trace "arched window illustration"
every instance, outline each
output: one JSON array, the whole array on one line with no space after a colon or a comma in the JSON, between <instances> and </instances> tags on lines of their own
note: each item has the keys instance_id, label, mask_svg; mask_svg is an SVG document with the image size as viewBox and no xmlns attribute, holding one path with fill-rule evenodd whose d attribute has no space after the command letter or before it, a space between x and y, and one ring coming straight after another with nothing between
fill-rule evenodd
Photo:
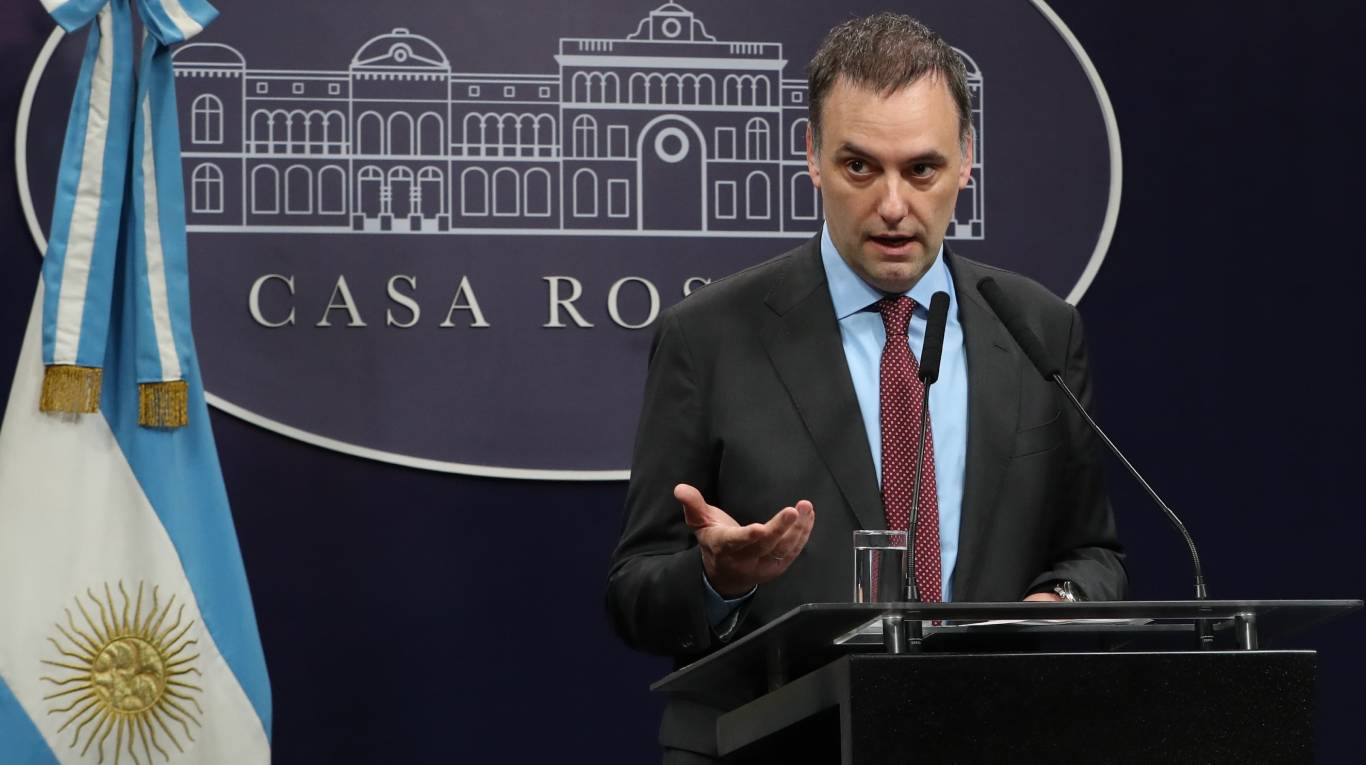
<instances>
[{"instance_id":1,"label":"arched window illustration","mask_svg":"<svg viewBox=\"0 0 1366 765\"><path fill-rule=\"evenodd\" d=\"M662 104L666 102L666 83L664 75L656 72L647 75L647 96L646 103L658 104Z\"/></svg>"},{"instance_id":2,"label":"arched window illustration","mask_svg":"<svg viewBox=\"0 0 1366 765\"><path fill-rule=\"evenodd\" d=\"M753 105L764 106L770 105L769 81L765 77L758 75L750 76L751 86L751 97Z\"/></svg>"},{"instance_id":3,"label":"arched window illustration","mask_svg":"<svg viewBox=\"0 0 1366 765\"><path fill-rule=\"evenodd\" d=\"M471 157L479 157L484 156L484 116L477 112L471 112L464 116L463 128L464 156Z\"/></svg>"},{"instance_id":4,"label":"arched window illustration","mask_svg":"<svg viewBox=\"0 0 1366 765\"><path fill-rule=\"evenodd\" d=\"M324 152L328 154L340 154L344 153L346 143L345 122L345 116L339 111L331 111L326 114L324 125L323 138L325 146Z\"/></svg>"},{"instance_id":5,"label":"arched window illustration","mask_svg":"<svg viewBox=\"0 0 1366 765\"><path fill-rule=\"evenodd\" d=\"M273 122L271 112L261 109L253 113L251 124L251 144L249 150L253 152L269 152L272 139L272 128Z\"/></svg>"},{"instance_id":6,"label":"arched window illustration","mask_svg":"<svg viewBox=\"0 0 1366 765\"><path fill-rule=\"evenodd\" d=\"M770 218L770 182L768 177L764 172L754 171L749 174L746 181L746 217L752 220Z\"/></svg>"},{"instance_id":7,"label":"arched window illustration","mask_svg":"<svg viewBox=\"0 0 1366 765\"><path fill-rule=\"evenodd\" d=\"M808 172L802 171L792 176L789 196L791 207L791 217L795 220L816 220L818 212L818 192L812 183L812 178Z\"/></svg>"},{"instance_id":8,"label":"arched window illustration","mask_svg":"<svg viewBox=\"0 0 1366 765\"><path fill-rule=\"evenodd\" d=\"M520 180L518 173L513 169L505 167L496 170L492 178L494 216L515 216L519 214Z\"/></svg>"},{"instance_id":9,"label":"arched window illustration","mask_svg":"<svg viewBox=\"0 0 1366 765\"><path fill-rule=\"evenodd\" d=\"M418 147L417 154L425 156L443 156L445 152L442 146L443 125L442 119L437 113L427 112L420 116L417 126Z\"/></svg>"},{"instance_id":10,"label":"arched window illustration","mask_svg":"<svg viewBox=\"0 0 1366 765\"><path fill-rule=\"evenodd\" d=\"M445 213L445 200L444 177L440 168L428 166L423 168L418 172L417 179L419 192L420 208L414 211L428 217L432 217Z\"/></svg>"},{"instance_id":11,"label":"arched window illustration","mask_svg":"<svg viewBox=\"0 0 1366 765\"><path fill-rule=\"evenodd\" d=\"M196 166L192 173L192 203L191 210L195 213L223 213L223 175L219 167L212 163L203 163Z\"/></svg>"},{"instance_id":12,"label":"arched window illustration","mask_svg":"<svg viewBox=\"0 0 1366 765\"><path fill-rule=\"evenodd\" d=\"M345 213L346 184L345 173L341 167L334 165L328 165L321 169L318 176L318 212L322 214L336 214Z\"/></svg>"},{"instance_id":13,"label":"arched window illustration","mask_svg":"<svg viewBox=\"0 0 1366 765\"><path fill-rule=\"evenodd\" d=\"M197 143L220 144L223 140L223 108L221 100L211 94L204 94L195 98L192 105L192 142Z\"/></svg>"},{"instance_id":14,"label":"arched window illustration","mask_svg":"<svg viewBox=\"0 0 1366 765\"><path fill-rule=\"evenodd\" d=\"M300 165L294 165L287 169L285 177L285 210L287 214L307 214L312 212L313 189L312 184L312 174L307 167Z\"/></svg>"},{"instance_id":15,"label":"arched window illustration","mask_svg":"<svg viewBox=\"0 0 1366 765\"><path fill-rule=\"evenodd\" d=\"M379 155L384 153L385 138L383 121L379 114L369 111L362 114L358 121L356 138L360 154L371 155Z\"/></svg>"},{"instance_id":16,"label":"arched window illustration","mask_svg":"<svg viewBox=\"0 0 1366 765\"><path fill-rule=\"evenodd\" d=\"M384 180L383 172L376 166L366 166L361 169L356 177L356 209L367 217L376 218L383 212Z\"/></svg>"},{"instance_id":17,"label":"arched window illustration","mask_svg":"<svg viewBox=\"0 0 1366 765\"><path fill-rule=\"evenodd\" d=\"M628 81L628 101L631 103L650 103L650 81L644 73L637 72L632 74Z\"/></svg>"},{"instance_id":18,"label":"arched window illustration","mask_svg":"<svg viewBox=\"0 0 1366 765\"><path fill-rule=\"evenodd\" d=\"M411 117L403 112L396 112L390 115L388 122L388 134L389 142L386 153L391 155L404 156L413 154L413 122Z\"/></svg>"},{"instance_id":19,"label":"arched window illustration","mask_svg":"<svg viewBox=\"0 0 1366 765\"><path fill-rule=\"evenodd\" d=\"M810 121L804 117L795 121L791 128L789 150L789 154L793 156L802 156L805 154L807 129Z\"/></svg>"},{"instance_id":20,"label":"arched window illustration","mask_svg":"<svg viewBox=\"0 0 1366 765\"><path fill-rule=\"evenodd\" d=\"M683 96L683 78L679 75L674 73L670 73L664 76L664 84L663 103L672 105L684 103Z\"/></svg>"},{"instance_id":21,"label":"arched window illustration","mask_svg":"<svg viewBox=\"0 0 1366 765\"><path fill-rule=\"evenodd\" d=\"M275 153L285 153L290 150L289 139L290 113L282 109L271 111L270 119L271 129L271 143L270 152Z\"/></svg>"},{"instance_id":22,"label":"arched window illustration","mask_svg":"<svg viewBox=\"0 0 1366 765\"><path fill-rule=\"evenodd\" d=\"M554 156L554 150L557 144L558 135L556 131L555 120L551 115L543 114L535 118L533 137L537 148L536 155L544 157Z\"/></svg>"},{"instance_id":23,"label":"arched window illustration","mask_svg":"<svg viewBox=\"0 0 1366 765\"><path fill-rule=\"evenodd\" d=\"M389 169L388 176L390 213L396 218L405 218L416 211L417 206L415 198L417 191L414 184L414 172L407 166L397 166Z\"/></svg>"},{"instance_id":24,"label":"arched window illustration","mask_svg":"<svg viewBox=\"0 0 1366 765\"><path fill-rule=\"evenodd\" d=\"M551 213L551 176L547 170L540 168L534 168L526 172L523 181L523 207L524 215L534 217L548 217Z\"/></svg>"},{"instance_id":25,"label":"arched window illustration","mask_svg":"<svg viewBox=\"0 0 1366 765\"><path fill-rule=\"evenodd\" d=\"M573 145L574 151L573 156L583 158L597 156L597 122L591 115L578 115L573 124Z\"/></svg>"},{"instance_id":26,"label":"arched window illustration","mask_svg":"<svg viewBox=\"0 0 1366 765\"><path fill-rule=\"evenodd\" d=\"M522 122L520 116L515 114L502 114L497 117L497 134L500 147L499 156L518 156L522 140Z\"/></svg>"},{"instance_id":27,"label":"arched window illustration","mask_svg":"<svg viewBox=\"0 0 1366 765\"><path fill-rule=\"evenodd\" d=\"M252 192L251 213L271 214L279 212L279 175L277 169L268 165L261 165L252 170Z\"/></svg>"},{"instance_id":28,"label":"arched window illustration","mask_svg":"<svg viewBox=\"0 0 1366 765\"><path fill-rule=\"evenodd\" d=\"M301 110L295 110L287 114L287 131L285 151L289 153L306 153L307 141L308 135L307 128L308 114Z\"/></svg>"},{"instance_id":29,"label":"arched window illustration","mask_svg":"<svg viewBox=\"0 0 1366 765\"><path fill-rule=\"evenodd\" d=\"M606 103L614 103L620 101L620 81L618 75L612 72L603 73L597 72L586 73L578 71L571 80L574 101L579 102Z\"/></svg>"},{"instance_id":30,"label":"arched window illustration","mask_svg":"<svg viewBox=\"0 0 1366 765\"><path fill-rule=\"evenodd\" d=\"M468 216L476 215L480 216L488 214L489 204L488 195L488 174L481 168L474 167L464 170L461 177L461 213Z\"/></svg>"},{"instance_id":31,"label":"arched window illustration","mask_svg":"<svg viewBox=\"0 0 1366 765\"><path fill-rule=\"evenodd\" d=\"M315 110L307 113L305 125L305 141L307 153L312 154L323 153L325 145L325 130L326 116L322 111Z\"/></svg>"},{"instance_id":32,"label":"arched window illustration","mask_svg":"<svg viewBox=\"0 0 1366 765\"><path fill-rule=\"evenodd\" d=\"M516 138L519 149L517 153L521 156L534 156L536 147L539 142L539 128L536 115L530 114L522 114L517 116L516 133Z\"/></svg>"},{"instance_id":33,"label":"arched window illustration","mask_svg":"<svg viewBox=\"0 0 1366 765\"><path fill-rule=\"evenodd\" d=\"M768 123L760 117L754 117L748 121L745 131L746 153L746 158L752 160L769 160L770 137Z\"/></svg>"},{"instance_id":34,"label":"arched window illustration","mask_svg":"<svg viewBox=\"0 0 1366 765\"><path fill-rule=\"evenodd\" d=\"M697 87L698 89L696 103L706 105L712 105L716 103L715 82L713 78L710 74L704 74L696 77Z\"/></svg>"},{"instance_id":35,"label":"arched window illustration","mask_svg":"<svg viewBox=\"0 0 1366 765\"><path fill-rule=\"evenodd\" d=\"M723 96L722 103L725 105L739 105L740 92L739 77L733 74L728 74L723 81Z\"/></svg>"},{"instance_id":36,"label":"arched window illustration","mask_svg":"<svg viewBox=\"0 0 1366 765\"><path fill-rule=\"evenodd\" d=\"M585 168L577 171L573 178L573 212L576 217L596 217L598 208L597 201L597 176L592 170Z\"/></svg>"}]
</instances>

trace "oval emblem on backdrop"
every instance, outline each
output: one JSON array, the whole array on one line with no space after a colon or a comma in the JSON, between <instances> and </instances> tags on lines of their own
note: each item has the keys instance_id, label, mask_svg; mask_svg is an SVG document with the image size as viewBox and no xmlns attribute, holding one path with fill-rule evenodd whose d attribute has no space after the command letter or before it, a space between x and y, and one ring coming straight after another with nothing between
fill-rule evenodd
<instances>
[{"instance_id":1,"label":"oval emblem on backdrop","mask_svg":"<svg viewBox=\"0 0 1366 765\"><path fill-rule=\"evenodd\" d=\"M827 29L852 14L880 10L885 4L670 2L614 2L574 5L516 0L478 6L432 2L404 9L350 0L330 4L327 16L265 0L239 0L203 35L174 54L188 215L194 335L212 404L258 424L331 449L420 468L520 478L617 479L626 477L652 325L659 312L701 285L793 248L817 232L823 211L805 167L806 64ZM1011 0L901 4L956 45L970 73L977 162L948 233L951 247L967 256L1028 274L1076 302L1104 256L1118 206L1119 141L1103 88L1079 46L1045 4ZM83 37L58 44L31 105L27 157L38 220L48 221L61 138Z\"/></svg>"}]
</instances>

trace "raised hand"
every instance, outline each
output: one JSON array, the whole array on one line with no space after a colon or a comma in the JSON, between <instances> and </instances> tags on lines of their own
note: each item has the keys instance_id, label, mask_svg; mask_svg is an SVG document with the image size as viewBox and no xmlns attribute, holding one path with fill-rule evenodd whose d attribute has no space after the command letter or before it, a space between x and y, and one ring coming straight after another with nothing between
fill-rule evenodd
<instances>
[{"instance_id":1,"label":"raised hand","mask_svg":"<svg viewBox=\"0 0 1366 765\"><path fill-rule=\"evenodd\" d=\"M739 597L757 585L772 581L786 571L806 544L814 524L814 509L811 502L804 500L780 510L766 523L754 523L742 526L720 508L708 504L696 488L687 484L678 484L674 490L674 497L682 504L686 523L693 530L701 551L705 573L709 582L719 595L728 598Z\"/></svg>"}]
</instances>

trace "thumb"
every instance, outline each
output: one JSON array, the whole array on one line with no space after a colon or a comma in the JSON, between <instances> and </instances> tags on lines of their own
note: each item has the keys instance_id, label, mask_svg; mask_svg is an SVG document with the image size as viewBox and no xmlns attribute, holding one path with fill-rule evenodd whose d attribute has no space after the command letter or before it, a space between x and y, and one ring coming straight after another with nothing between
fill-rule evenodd
<instances>
[{"instance_id":1,"label":"thumb","mask_svg":"<svg viewBox=\"0 0 1366 765\"><path fill-rule=\"evenodd\" d=\"M714 522L710 507L706 502L699 490L689 484L678 484L674 489L674 497L683 507L686 522L693 528L697 528L709 525Z\"/></svg>"}]
</instances>

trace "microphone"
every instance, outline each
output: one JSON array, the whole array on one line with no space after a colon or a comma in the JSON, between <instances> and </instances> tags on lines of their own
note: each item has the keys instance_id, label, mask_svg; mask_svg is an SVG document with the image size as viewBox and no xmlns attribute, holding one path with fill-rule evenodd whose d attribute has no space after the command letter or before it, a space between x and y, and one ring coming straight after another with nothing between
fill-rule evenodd
<instances>
[{"instance_id":1,"label":"microphone","mask_svg":"<svg viewBox=\"0 0 1366 765\"><path fill-rule=\"evenodd\" d=\"M919 362L919 377L927 385L935 383L939 374L949 302L948 294L940 290L932 296L928 310L928 319L926 333Z\"/></svg>"},{"instance_id":2,"label":"microphone","mask_svg":"<svg viewBox=\"0 0 1366 765\"><path fill-rule=\"evenodd\" d=\"M1049 358L1040 340L1028 326L1017 305L1008 298L992 278L988 277L977 282L979 292L1045 380L1055 383L1091 429L1123 464L1161 509L1186 542L1192 559L1195 573L1195 596L1197 600L1207 600L1208 596L1199 556L1192 538L1182 521L1160 497L1098 425L1063 380L1059 366ZM1207 621L1200 620L1199 628L1202 646L1211 648L1213 637Z\"/></svg>"},{"instance_id":3,"label":"microphone","mask_svg":"<svg viewBox=\"0 0 1366 765\"><path fill-rule=\"evenodd\" d=\"M924 469L929 407L929 388L938 378L948 314L949 298L946 292L937 291L930 300L926 330L919 361L919 377L923 384L922 414L919 425L919 437L907 531L907 551L903 560L906 602L913 603L921 601L915 575L914 545L918 529L920 495ZM920 624L916 622L908 638L913 650L919 649L921 635Z\"/></svg>"}]
</instances>

